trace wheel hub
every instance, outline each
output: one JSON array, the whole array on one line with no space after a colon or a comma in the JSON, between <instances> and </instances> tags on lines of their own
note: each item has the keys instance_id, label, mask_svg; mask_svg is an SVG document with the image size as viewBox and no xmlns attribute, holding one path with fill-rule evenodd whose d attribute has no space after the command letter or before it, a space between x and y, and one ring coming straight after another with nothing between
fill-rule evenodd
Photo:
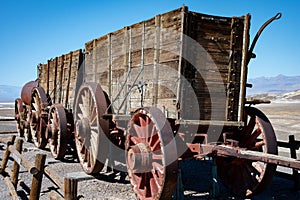
<instances>
[{"instance_id":1,"label":"wheel hub","mask_svg":"<svg viewBox=\"0 0 300 200\"><path fill-rule=\"evenodd\" d=\"M150 170L151 170L152 156L149 146L145 143L139 143L135 145L130 147L129 151L128 149L127 161L129 169L134 170L135 170L138 172L146 172Z\"/></svg>"}]
</instances>

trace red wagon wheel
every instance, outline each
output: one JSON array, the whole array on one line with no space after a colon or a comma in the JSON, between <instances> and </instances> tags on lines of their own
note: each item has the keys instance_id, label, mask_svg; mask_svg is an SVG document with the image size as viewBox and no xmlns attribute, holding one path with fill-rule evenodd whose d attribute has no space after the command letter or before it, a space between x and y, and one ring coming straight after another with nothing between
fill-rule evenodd
<instances>
[{"instance_id":1,"label":"red wagon wheel","mask_svg":"<svg viewBox=\"0 0 300 200\"><path fill-rule=\"evenodd\" d=\"M177 181L178 162L176 146L172 130L169 123L164 116L164 115L158 108L141 108L132 115L126 140L126 159L129 178L133 187L133 189L139 199L171 199L175 189Z\"/></svg>"},{"instance_id":2,"label":"red wagon wheel","mask_svg":"<svg viewBox=\"0 0 300 200\"><path fill-rule=\"evenodd\" d=\"M52 105L49 112L48 121L47 131L46 133L49 143L50 150L52 154L55 159L61 159L65 156L67 149L67 123L66 114L64 108L61 104L55 104L53 105Z\"/></svg>"},{"instance_id":3,"label":"red wagon wheel","mask_svg":"<svg viewBox=\"0 0 300 200\"><path fill-rule=\"evenodd\" d=\"M267 188L273 177L276 170L276 165L255 161L237 158L229 157L218 157L217 159L218 175L222 181L229 189L234 194L238 196L250 196L258 193L262 191ZM255 108L251 107L246 107L245 112L248 118L247 123L242 133L240 133L239 146L242 148L246 148L250 150L259 151L271 154L278 154L276 137L272 126L269 120L262 112Z\"/></svg>"},{"instance_id":4,"label":"red wagon wheel","mask_svg":"<svg viewBox=\"0 0 300 200\"><path fill-rule=\"evenodd\" d=\"M100 85L96 83L85 83L79 89L75 104L74 121L75 119L75 139L78 158L83 169L87 174L91 174L100 172L103 169L105 157L107 157L106 148L108 144L105 144L104 139L109 132L109 122L101 117L104 115L107 109L107 105L104 93Z\"/></svg>"},{"instance_id":5,"label":"red wagon wheel","mask_svg":"<svg viewBox=\"0 0 300 200\"><path fill-rule=\"evenodd\" d=\"M34 144L39 148L44 148L47 144L47 140L45 136L45 133L47 125L47 117L45 117L45 113L43 113L43 109L47 106L47 98L44 89L40 87L37 87L32 90L31 103L31 115L30 124L31 132Z\"/></svg>"},{"instance_id":6,"label":"red wagon wheel","mask_svg":"<svg viewBox=\"0 0 300 200\"><path fill-rule=\"evenodd\" d=\"M17 123L18 135L21 137L25 136L24 135L24 124L22 123L24 111L23 106L23 101L19 98L18 97L15 101L15 119Z\"/></svg>"}]
</instances>

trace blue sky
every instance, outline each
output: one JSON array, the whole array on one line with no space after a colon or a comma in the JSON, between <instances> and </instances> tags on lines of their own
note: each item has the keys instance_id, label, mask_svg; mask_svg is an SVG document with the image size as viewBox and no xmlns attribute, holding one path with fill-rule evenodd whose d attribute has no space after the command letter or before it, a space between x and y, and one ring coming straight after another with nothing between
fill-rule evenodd
<instances>
[{"instance_id":1,"label":"blue sky","mask_svg":"<svg viewBox=\"0 0 300 200\"><path fill-rule=\"evenodd\" d=\"M249 69L249 78L264 76L275 76L279 74L290 75L300 75L300 68L298 58L300 50L300 16L299 11L300 1L260 0L163 0L130 0L124 1L116 0L110 1L90 0L0 0L1 4L0 11L0 61L0 85L9 85L22 86L25 82L36 79L36 65L45 62L49 59L79 48L84 48L84 44L88 41L124 27L152 17L159 14L178 8L185 4L190 10L202 13L224 16L240 16L248 13L252 14L251 27L251 40L263 23L278 12L282 12L282 18L269 26L262 35L257 44L255 51L258 57L250 62Z\"/></svg>"}]
</instances>

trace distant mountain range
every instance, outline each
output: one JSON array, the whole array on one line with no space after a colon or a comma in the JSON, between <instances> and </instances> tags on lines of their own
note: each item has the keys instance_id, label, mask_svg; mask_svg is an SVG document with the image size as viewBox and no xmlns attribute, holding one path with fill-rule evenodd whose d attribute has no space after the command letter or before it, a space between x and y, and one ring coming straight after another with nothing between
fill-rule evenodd
<instances>
[{"instance_id":1,"label":"distant mountain range","mask_svg":"<svg viewBox=\"0 0 300 200\"><path fill-rule=\"evenodd\" d=\"M290 92L277 94L273 93L257 94L247 96L250 97L260 99L271 100L273 102L300 102L300 90Z\"/></svg>"},{"instance_id":2,"label":"distant mountain range","mask_svg":"<svg viewBox=\"0 0 300 200\"><path fill-rule=\"evenodd\" d=\"M250 79L249 78L247 82L252 84L254 86L251 88L247 88L247 96L259 96L263 97L264 96L272 99L277 98L294 98L298 99L298 91L300 94L300 76L291 76L279 75L275 77L262 77ZM20 97L21 87L4 85L0 85L0 102L13 102L16 98Z\"/></svg>"},{"instance_id":3,"label":"distant mountain range","mask_svg":"<svg viewBox=\"0 0 300 200\"><path fill-rule=\"evenodd\" d=\"M21 87L16 86L0 85L0 102L14 102L15 99L19 97L20 97L21 89Z\"/></svg>"},{"instance_id":4,"label":"distant mountain range","mask_svg":"<svg viewBox=\"0 0 300 200\"><path fill-rule=\"evenodd\" d=\"M300 90L300 76L291 76L279 75L275 77L261 77L252 79L248 79L248 83L250 83L254 86L251 88L247 88L247 95L264 94L281 94L290 92Z\"/></svg>"}]
</instances>

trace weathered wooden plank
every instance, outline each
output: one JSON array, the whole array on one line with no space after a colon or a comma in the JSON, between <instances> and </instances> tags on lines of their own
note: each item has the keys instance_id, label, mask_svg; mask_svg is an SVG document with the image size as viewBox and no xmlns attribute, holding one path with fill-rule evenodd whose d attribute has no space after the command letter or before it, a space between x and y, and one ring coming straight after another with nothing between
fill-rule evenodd
<instances>
[{"instance_id":1,"label":"weathered wooden plank","mask_svg":"<svg viewBox=\"0 0 300 200\"><path fill-rule=\"evenodd\" d=\"M44 168L44 172L47 177L55 184L61 189L65 188L64 187L63 177L61 177L61 176L57 174L58 173L49 166L47 166Z\"/></svg>"},{"instance_id":2,"label":"weathered wooden plank","mask_svg":"<svg viewBox=\"0 0 300 200\"><path fill-rule=\"evenodd\" d=\"M7 185L9 189L10 192L10 196L11 194L13 200L19 200L19 199L16 189L11 181L7 175L5 178L4 178Z\"/></svg>"},{"instance_id":3,"label":"weathered wooden plank","mask_svg":"<svg viewBox=\"0 0 300 200\"><path fill-rule=\"evenodd\" d=\"M77 193L78 181L75 177L75 179L71 178L65 178L64 181L64 198L67 200L76 200L77 198Z\"/></svg>"},{"instance_id":4,"label":"weathered wooden plank","mask_svg":"<svg viewBox=\"0 0 300 200\"><path fill-rule=\"evenodd\" d=\"M77 71L82 60L82 52L80 49L60 56L50 60L48 60L47 64L40 64L38 67L38 76L39 86L44 88L47 94L49 94L52 101L52 103L59 103L63 104L66 108L72 106L74 101L74 93L76 85Z\"/></svg>"},{"instance_id":5,"label":"weathered wooden plank","mask_svg":"<svg viewBox=\"0 0 300 200\"><path fill-rule=\"evenodd\" d=\"M216 150L218 155L222 156L226 155L227 156L232 156L238 158L243 158L249 160L261 161L262 162L274 164L281 166L287 167L300 170L300 161L295 159L266 153L254 151L239 149L220 145L213 148Z\"/></svg>"}]
</instances>

